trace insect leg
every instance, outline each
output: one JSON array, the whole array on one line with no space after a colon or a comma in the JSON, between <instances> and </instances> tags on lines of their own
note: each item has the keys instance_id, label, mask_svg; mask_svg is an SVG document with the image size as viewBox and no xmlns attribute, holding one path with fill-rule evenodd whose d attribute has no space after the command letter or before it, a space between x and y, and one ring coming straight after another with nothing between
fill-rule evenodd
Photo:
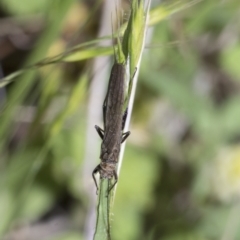
<instances>
[{"instance_id":1,"label":"insect leg","mask_svg":"<svg viewBox=\"0 0 240 240\"><path fill-rule=\"evenodd\" d=\"M111 187L109 188L108 193L108 195L117 183L118 181L118 176L116 171L114 170L113 174L114 174L115 181Z\"/></svg>"},{"instance_id":2,"label":"insect leg","mask_svg":"<svg viewBox=\"0 0 240 240\"><path fill-rule=\"evenodd\" d=\"M123 115L122 120L122 131L124 128L125 124L128 113L128 109L127 107ZM127 138L130 134L130 131L127 132L122 134L122 138L121 143L123 143Z\"/></svg>"},{"instance_id":3,"label":"insect leg","mask_svg":"<svg viewBox=\"0 0 240 240\"><path fill-rule=\"evenodd\" d=\"M123 143L127 138L130 134L132 132L129 131L127 132L126 132L122 134L122 138L121 143Z\"/></svg>"},{"instance_id":4,"label":"insect leg","mask_svg":"<svg viewBox=\"0 0 240 240\"><path fill-rule=\"evenodd\" d=\"M106 101L107 101L108 94L107 94L104 101L102 109L103 111L103 119L104 125L106 122L106 113L107 105Z\"/></svg>"},{"instance_id":5,"label":"insect leg","mask_svg":"<svg viewBox=\"0 0 240 240\"><path fill-rule=\"evenodd\" d=\"M104 134L104 130L99 127L100 126L95 125L95 128L101 139L103 140Z\"/></svg>"},{"instance_id":6,"label":"insect leg","mask_svg":"<svg viewBox=\"0 0 240 240\"><path fill-rule=\"evenodd\" d=\"M128 113L128 109L127 107L123 115L122 120L122 131L124 129L126 120Z\"/></svg>"},{"instance_id":7,"label":"insect leg","mask_svg":"<svg viewBox=\"0 0 240 240\"><path fill-rule=\"evenodd\" d=\"M96 175L100 170L100 165L96 165L98 166L93 170L92 175L96 188L97 189L96 194L98 194L98 187L97 182L95 177L95 173Z\"/></svg>"}]
</instances>

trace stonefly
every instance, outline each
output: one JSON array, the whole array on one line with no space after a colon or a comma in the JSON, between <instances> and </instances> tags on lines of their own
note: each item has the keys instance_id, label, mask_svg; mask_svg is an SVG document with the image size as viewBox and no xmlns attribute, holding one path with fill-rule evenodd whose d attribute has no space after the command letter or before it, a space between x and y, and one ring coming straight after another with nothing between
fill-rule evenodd
<instances>
[{"instance_id":1,"label":"stonefly","mask_svg":"<svg viewBox=\"0 0 240 240\"><path fill-rule=\"evenodd\" d=\"M121 143L123 143L130 134L130 131L123 133L125 123L127 116L127 109L123 113L124 101L124 96L125 64L115 62L112 68L107 92L104 102L103 107L103 114L104 130L96 125L95 128L102 140L100 157L101 163L93 170L92 174L97 190L98 190L97 182L95 176L96 172L100 174L100 178L111 179L114 177L115 181L111 187L109 188L108 193L113 189L116 184L118 180L118 176L116 171L116 167L120 151Z\"/></svg>"}]
</instances>

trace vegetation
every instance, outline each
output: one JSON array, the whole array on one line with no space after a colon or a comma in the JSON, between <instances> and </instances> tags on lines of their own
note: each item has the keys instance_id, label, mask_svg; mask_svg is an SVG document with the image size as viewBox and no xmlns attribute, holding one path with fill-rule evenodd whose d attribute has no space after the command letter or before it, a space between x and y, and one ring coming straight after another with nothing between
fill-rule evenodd
<instances>
[{"instance_id":1,"label":"vegetation","mask_svg":"<svg viewBox=\"0 0 240 240\"><path fill-rule=\"evenodd\" d=\"M238 64L240 49L238 12L239 4L237 0L213 1L170 1L153 2L150 11L149 26L139 74L139 78L130 127L131 135L128 140L112 211L110 226L113 240L131 239L192 240L231 240L240 238L240 208L238 203L240 194L240 157L239 136L240 132L239 83L240 74ZM0 46L3 72L5 77L1 81L0 97L2 110L0 117L0 233L1 239L44 239L59 240L92 239L95 225L94 215L97 205L97 198L91 172L99 161L100 138L94 131L94 124L100 125L102 118L102 104L109 74L98 81L94 93L95 78L104 71L103 66L94 69L95 57L113 55L112 45L104 45L105 41L111 41L111 12L108 19L108 33L101 35L97 34L106 23L101 19L106 5L101 1L76 1L72 0L34 1L1 0L0 24L3 28ZM130 13L130 6L128 1L123 6L128 20ZM129 32L127 22L122 25L120 33ZM97 101L100 105L90 105L91 99ZM89 118L91 112L98 113L93 119ZM136 63L129 67L132 75ZM114 61L108 59L108 69Z\"/></svg>"}]
</instances>

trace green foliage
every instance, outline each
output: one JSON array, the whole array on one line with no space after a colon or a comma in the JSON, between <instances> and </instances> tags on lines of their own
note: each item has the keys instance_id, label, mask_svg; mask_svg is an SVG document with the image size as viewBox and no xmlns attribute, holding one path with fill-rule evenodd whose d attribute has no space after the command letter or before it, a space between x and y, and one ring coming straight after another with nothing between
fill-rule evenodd
<instances>
[{"instance_id":1,"label":"green foliage","mask_svg":"<svg viewBox=\"0 0 240 240\"><path fill-rule=\"evenodd\" d=\"M117 35L117 49L115 53L116 62L126 64L129 69L130 76L133 76L134 70L140 62L140 57L142 54L144 41L145 37L146 27L146 14L147 16L149 9L147 9L145 14L143 6L143 1L139 2L135 0L132 3L131 11L131 15L125 32L123 38L123 42L121 43L119 38ZM111 181L107 179L100 179L101 184L100 187L100 192L98 208L97 213L97 221L95 234L94 239L96 240L100 239L104 239L108 240L111 239L110 228L110 223L109 225L111 215L110 202L113 202L113 193L105 195L108 191L109 187ZM128 90L128 93L126 101L128 103L130 98L132 81L126 81L129 82ZM129 63L125 62L129 57ZM130 114L129 110L127 114ZM105 190L102 194L102 192L105 188ZM121 150L124 151L124 149Z\"/></svg>"},{"instance_id":2,"label":"green foliage","mask_svg":"<svg viewBox=\"0 0 240 240\"><path fill-rule=\"evenodd\" d=\"M109 189L110 185L110 181L107 179L101 179L99 189L99 201L97 209L97 216L95 232L94 237L95 240L107 240L111 239L110 228L110 224L111 200L112 193L108 194Z\"/></svg>"},{"instance_id":3,"label":"green foliage","mask_svg":"<svg viewBox=\"0 0 240 240\"><path fill-rule=\"evenodd\" d=\"M156 160L154 155L143 149L140 149L132 146L128 146L125 152L123 164L121 169L121 173L118 186L113 209L114 215L113 214L112 229L113 239L119 240L128 238L131 239L136 238L139 234L139 227L142 223L141 218L141 209L146 209L152 205L153 201L153 197L152 193L156 177L161 175L161 168L158 169L158 164ZM121 229L121 232L118 231Z\"/></svg>"},{"instance_id":4,"label":"green foliage","mask_svg":"<svg viewBox=\"0 0 240 240\"><path fill-rule=\"evenodd\" d=\"M105 239L109 236L104 230L108 229L108 213L102 209L112 210L110 227L113 239L129 239L198 240L239 239L239 165L239 121L240 117L239 98L239 44L238 31L239 27L238 14L239 4L238 0L222 1L163 1L151 10L148 25L152 26L148 33L153 38L147 44L143 54L131 128L131 134L125 154L113 207L106 196L108 181L102 182L100 197L103 201L100 210L96 239ZM11 18L22 26L23 22L19 16L38 13L45 16L46 25L21 69L6 76L0 83L1 87L5 86L7 91L7 99L0 117L0 214L1 218L0 231L1 239L4 234L17 231L26 225L30 228L41 223L48 223L41 218L49 213L55 217L54 212L60 201L69 207L63 210L71 227L50 238L56 240L67 240L84 239L87 207L90 206L82 185L89 189L93 188L90 177L88 182L82 182L82 168L85 150L86 132L86 120L88 89L91 85L88 60L98 56L114 55L113 49L119 50L120 62L127 60L130 53L130 76L134 72L141 53L146 21L146 14L138 0L132 2L136 12L129 13L129 24L122 24L119 34L123 39L123 47L103 47L96 45L107 39L112 39L111 35L97 39L83 31L79 34L85 42L60 50L61 54L47 55L48 49L66 39L71 28L62 32L70 8L76 8L76 1L27 1L2 0L0 5L11 14ZM90 22L100 19L89 11L85 14L91 17ZM82 16L87 8L79 2ZM94 22L88 29L96 31Z\"/></svg>"},{"instance_id":5,"label":"green foliage","mask_svg":"<svg viewBox=\"0 0 240 240\"><path fill-rule=\"evenodd\" d=\"M2 0L1 2L4 8L8 11L14 14L19 15L25 14L40 13L46 9L47 9L48 3L48 1L46 0L37 1L25 0L21 1L21 2L17 0Z\"/></svg>"},{"instance_id":6,"label":"green foliage","mask_svg":"<svg viewBox=\"0 0 240 240\"><path fill-rule=\"evenodd\" d=\"M222 55L220 61L221 59L221 63L224 69L225 70L237 81L239 81L240 74L238 66L238 62L240 61L240 45L238 44L230 46L228 48L224 49L224 50L221 55Z\"/></svg>"},{"instance_id":7,"label":"green foliage","mask_svg":"<svg viewBox=\"0 0 240 240\"><path fill-rule=\"evenodd\" d=\"M132 1L132 9L131 13L126 30L126 31L123 38L123 43L124 53L126 58L129 57L130 67L130 76L133 76L135 69L138 64L142 50L144 42L144 34L146 30L146 20L147 16L145 14L143 5L143 1Z\"/></svg>"}]
</instances>

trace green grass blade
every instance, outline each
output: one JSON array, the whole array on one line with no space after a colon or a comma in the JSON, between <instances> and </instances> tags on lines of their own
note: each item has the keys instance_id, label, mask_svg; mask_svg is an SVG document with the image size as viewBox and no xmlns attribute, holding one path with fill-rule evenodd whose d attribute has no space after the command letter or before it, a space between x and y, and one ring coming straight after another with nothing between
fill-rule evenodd
<instances>
[{"instance_id":1,"label":"green grass blade","mask_svg":"<svg viewBox=\"0 0 240 240\"><path fill-rule=\"evenodd\" d=\"M52 21L47 24L48 27L42 37L37 44L34 52L27 61L26 65L30 65L35 62L42 58L43 58L49 47L57 36L61 28L63 21L65 15L66 15L67 11L71 5L75 0L64 1L58 0L54 0L56 1L51 2L51 6L48 14L51 18ZM36 75L36 71L26 72L19 80L15 85L11 92L9 93L9 97L8 104L1 117L0 128L0 139L5 139L6 135L8 132L12 122L12 115L14 111L15 106L21 103L25 97L29 90L33 85L34 81L33 80Z\"/></svg>"},{"instance_id":2,"label":"green grass blade","mask_svg":"<svg viewBox=\"0 0 240 240\"><path fill-rule=\"evenodd\" d=\"M110 212L110 204L111 192L109 195L108 192L110 181L107 179L101 179L99 189L99 201L97 209L97 220L95 232L94 236L94 240L109 240L111 239L110 232L110 216L109 218Z\"/></svg>"},{"instance_id":3,"label":"green grass blade","mask_svg":"<svg viewBox=\"0 0 240 240\"><path fill-rule=\"evenodd\" d=\"M146 21L148 14L150 4L150 0L148 3L149 4L147 9L145 12L143 5L143 1L138 1L134 0L132 3L131 14L126 31L123 38L122 47L118 39L118 44L116 52L115 50L116 57L116 61L122 63L126 61L125 59L130 59L128 63L126 63L128 68L130 72L130 76L132 76L134 72L136 67L140 65L140 61L143 49L146 31ZM111 195L107 194L109 188L110 182L108 179L100 179L100 191L98 208L97 215L96 231L95 232L94 240L106 240L111 239L110 234L110 217L111 213L110 202L114 203L113 202L116 187L111 191ZM122 145L121 150L121 154L119 158L118 175L120 169L122 157L123 157L124 148ZM128 103L130 95L131 94L127 94L127 98L126 102ZM131 81L127 81L131 83Z\"/></svg>"},{"instance_id":4,"label":"green grass blade","mask_svg":"<svg viewBox=\"0 0 240 240\"><path fill-rule=\"evenodd\" d=\"M69 97L65 107L63 109L55 118L50 125L49 130L49 135L50 139L54 140L55 136L57 136L60 131L61 130L64 123L68 116L69 116L75 112L83 100L85 96L86 92L87 81L88 79L86 74L83 74L76 85L73 87L72 92Z\"/></svg>"},{"instance_id":5,"label":"green grass blade","mask_svg":"<svg viewBox=\"0 0 240 240\"><path fill-rule=\"evenodd\" d=\"M26 68L11 74L2 79L0 84L0 88L5 86L11 82L17 77L31 69L42 67L51 64L55 64L61 62L71 62L80 61L100 56L113 55L113 47L98 47L94 45L100 43L104 40L108 40L112 38L112 36L108 35L110 36L105 36L94 40L79 44L75 46L63 53L59 54L59 55L44 59ZM149 20L147 24L151 26L157 24L166 18L175 13L182 10L192 6L203 0L195 0L190 3L188 2L177 1L176 3L167 5L161 5L151 10L149 16ZM128 54L128 44L125 37L123 41L123 51L126 57ZM127 24L125 24L119 29L118 33L120 37L124 34L125 30L130 31L127 28ZM131 73L135 72L133 71L134 63L132 63L132 68ZM143 19L139 18L139 23L140 25ZM117 37L116 32L113 37ZM135 56L136 60L139 57ZM140 32L134 36L142 33ZM135 16L136 18L139 16Z\"/></svg>"},{"instance_id":6,"label":"green grass blade","mask_svg":"<svg viewBox=\"0 0 240 240\"><path fill-rule=\"evenodd\" d=\"M129 60L128 65L130 76L128 82L128 87L126 96L125 105L128 109L128 115L125 126L123 132L127 132L129 127L133 105L136 88L137 84L138 74L140 66L142 54L143 52L146 34L148 17L149 16L149 12L151 1L148 2L146 9L145 10L142 1L132 1L132 10L131 15L124 39L123 48L127 47L127 51L129 56ZM125 143L123 143L121 148L120 157L119 155L118 174L119 174L121 168L123 157L125 147Z\"/></svg>"},{"instance_id":7,"label":"green grass blade","mask_svg":"<svg viewBox=\"0 0 240 240\"><path fill-rule=\"evenodd\" d=\"M160 5L151 10L149 19L148 24L150 26L158 24L160 22L171 15L177 12L181 11L198 3L202 1L203 0L195 0L190 2L188 1L177 1L171 4L168 4Z\"/></svg>"},{"instance_id":8,"label":"green grass blade","mask_svg":"<svg viewBox=\"0 0 240 240\"><path fill-rule=\"evenodd\" d=\"M7 217L3 219L1 223L0 230L0 237L2 237L9 229L11 224L21 211L22 210L21 208L24 204L28 195L30 189L37 174L44 163L44 161L48 152L48 143L46 143L39 151L36 156L36 158L29 163L29 168L28 166L29 172L28 170L25 177L24 175L24 181L20 180L19 183L21 183L18 188L16 192L12 193L16 195L14 204L8 213ZM4 187L0 187L2 192L5 188L9 189L8 182L8 175L7 173L4 179L3 177L4 183ZM15 167L18 163L14 162L12 167ZM13 172L9 170L8 170L8 172Z\"/></svg>"}]
</instances>

